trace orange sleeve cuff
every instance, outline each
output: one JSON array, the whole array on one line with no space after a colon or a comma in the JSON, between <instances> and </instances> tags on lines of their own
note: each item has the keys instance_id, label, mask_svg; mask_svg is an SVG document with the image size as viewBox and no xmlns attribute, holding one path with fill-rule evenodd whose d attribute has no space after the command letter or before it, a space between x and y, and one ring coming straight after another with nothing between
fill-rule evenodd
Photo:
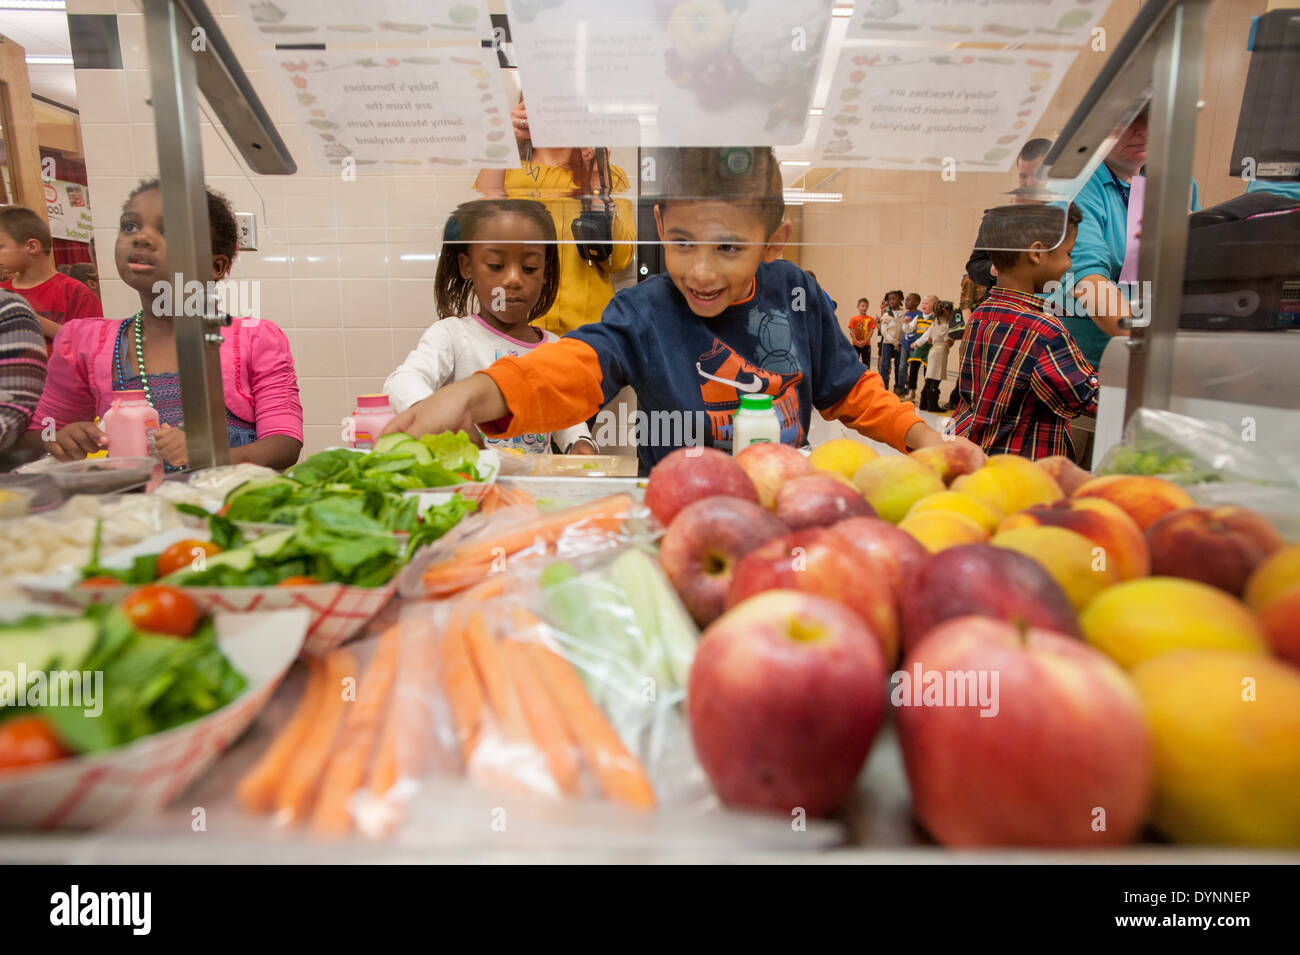
<instances>
[{"instance_id":1,"label":"orange sleeve cuff","mask_svg":"<svg viewBox=\"0 0 1300 955\"><path fill-rule=\"evenodd\" d=\"M828 420L836 420L874 440L882 441L903 452L907 451L905 440L908 430L922 420L912 404L903 401L885 388L880 375L875 372L865 372L845 398L836 405L820 412Z\"/></svg>"},{"instance_id":2,"label":"orange sleeve cuff","mask_svg":"<svg viewBox=\"0 0 1300 955\"><path fill-rule=\"evenodd\" d=\"M527 433L547 433L562 430L590 418L603 405L602 374L598 354L588 343L574 338L565 338L540 346L525 356L501 358L479 373L488 375L501 391L510 414L496 421L480 423L480 429L490 437L508 438Z\"/></svg>"}]
</instances>

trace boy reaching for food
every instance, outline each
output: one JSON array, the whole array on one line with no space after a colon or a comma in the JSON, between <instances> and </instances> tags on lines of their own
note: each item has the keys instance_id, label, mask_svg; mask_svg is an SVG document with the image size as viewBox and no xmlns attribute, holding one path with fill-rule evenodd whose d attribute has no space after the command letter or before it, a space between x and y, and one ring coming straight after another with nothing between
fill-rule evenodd
<instances>
[{"instance_id":1,"label":"boy reaching for food","mask_svg":"<svg viewBox=\"0 0 1300 955\"><path fill-rule=\"evenodd\" d=\"M524 356L502 358L480 372L445 387L393 418L386 430L419 434L477 427L490 437L560 430L592 416L626 384L637 392L638 410L651 423L637 449L644 472L677 447L696 443L730 451L733 417L743 394L770 394L779 419L783 444L805 444L812 410L903 451L964 439L941 435L922 422L914 407L886 391L879 374L864 369L815 280L794 264L778 259L793 228L785 218L779 166L770 148L682 148L670 153L665 184L653 210L667 271L615 295L598 323L586 325Z\"/></svg>"}]
</instances>

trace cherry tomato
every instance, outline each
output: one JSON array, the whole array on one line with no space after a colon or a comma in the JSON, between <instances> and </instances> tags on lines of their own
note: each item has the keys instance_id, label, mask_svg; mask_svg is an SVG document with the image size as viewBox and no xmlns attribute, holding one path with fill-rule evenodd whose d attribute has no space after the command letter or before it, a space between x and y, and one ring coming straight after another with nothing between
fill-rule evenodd
<instances>
[{"instance_id":1,"label":"cherry tomato","mask_svg":"<svg viewBox=\"0 0 1300 955\"><path fill-rule=\"evenodd\" d=\"M205 558L220 553L222 549L213 542L194 539L185 539L177 542L166 548L157 559L157 573L159 577L164 577L177 571L190 569L198 554L202 553Z\"/></svg>"},{"instance_id":2,"label":"cherry tomato","mask_svg":"<svg viewBox=\"0 0 1300 955\"><path fill-rule=\"evenodd\" d=\"M123 600L122 608L133 625L141 630L181 637L190 636L195 630L202 615L196 603L180 589L162 584L149 584L136 589Z\"/></svg>"},{"instance_id":3,"label":"cherry tomato","mask_svg":"<svg viewBox=\"0 0 1300 955\"><path fill-rule=\"evenodd\" d=\"M109 576L103 575L89 577L80 582L79 586L84 587L112 587L121 585L122 581L116 578Z\"/></svg>"},{"instance_id":4,"label":"cherry tomato","mask_svg":"<svg viewBox=\"0 0 1300 955\"><path fill-rule=\"evenodd\" d=\"M36 765L61 759L71 754L56 737L46 719L40 716L23 716L0 722L0 770Z\"/></svg>"},{"instance_id":5,"label":"cherry tomato","mask_svg":"<svg viewBox=\"0 0 1300 955\"><path fill-rule=\"evenodd\" d=\"M301 575L286 577L275 586L282 587L291 587L316 585L320 582L311 576Z\"/></svg>"}]
</instances>

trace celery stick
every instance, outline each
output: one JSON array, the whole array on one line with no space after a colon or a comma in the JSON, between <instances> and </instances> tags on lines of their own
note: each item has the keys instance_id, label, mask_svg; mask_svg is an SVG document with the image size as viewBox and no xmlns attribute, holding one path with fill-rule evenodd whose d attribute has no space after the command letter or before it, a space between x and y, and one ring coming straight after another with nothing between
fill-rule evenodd
<instances>
[{"instance_id":1,"label":"celery stick","mask_svg":"<svg viewBox=\"0 0 1300 955\"><path fill-rule=\"evenodd\" d=\"M662 645L669 670L678 687L685 688L698 639L698 630L685 612L675 592L667 581L657 563L650 555L639 549L628 549L615 563L621 562L620 577L625 583L624 588L630 594L636 591L644 596L636 598L657 606L659 619L655 632Z\"/></svg>"}]
</instances>

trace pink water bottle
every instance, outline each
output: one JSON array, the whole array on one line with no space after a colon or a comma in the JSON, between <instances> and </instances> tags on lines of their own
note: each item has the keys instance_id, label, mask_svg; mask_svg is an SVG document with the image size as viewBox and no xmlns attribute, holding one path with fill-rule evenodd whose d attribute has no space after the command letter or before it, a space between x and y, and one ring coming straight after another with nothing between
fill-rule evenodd
<instances>
[{"instance_id":1,"label":"pink water bottle","mask_svg":"<svg viewBox=\"0 0 1300 955\"><path fill-rule=\"evenodd\" d=\"M150 457L150 435L160 427L156 410L148 403L144 390L128 390L124 391L114 391L111 405L101 418L101 427L108 439L108 457Z\"/></svg>"},{"instance_id":2,"label":"pink water bottle","mask_svg":"<svg viewBox=\"0 0 1300 955\"><path fill-rule=\"evenodd\" d=\"M395 415L389 403L388 397L383 394L365 394L357 397L357 406L352 415L353 432L354 436L351 445L354 449L365 450L371 449L384 427Z\"/></svg>"}]
</instances>

